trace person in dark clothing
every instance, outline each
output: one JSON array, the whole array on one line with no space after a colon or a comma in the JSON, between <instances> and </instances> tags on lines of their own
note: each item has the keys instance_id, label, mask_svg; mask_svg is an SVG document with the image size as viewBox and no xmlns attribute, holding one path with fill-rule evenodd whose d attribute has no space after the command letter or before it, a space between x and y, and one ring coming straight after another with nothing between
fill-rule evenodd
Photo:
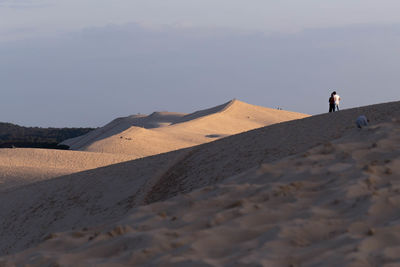
<instances>
[{"instance_id":1,"label":"person in dark clothing","mask_svg":"<svg viewBox=\"0 0 400 267\"><path fill-rule=\"evenodd\" d=\"M335 112L335 101L334 94L332 93L330 98L329 99L329 112Z\"/></svg>"}]
</instances>

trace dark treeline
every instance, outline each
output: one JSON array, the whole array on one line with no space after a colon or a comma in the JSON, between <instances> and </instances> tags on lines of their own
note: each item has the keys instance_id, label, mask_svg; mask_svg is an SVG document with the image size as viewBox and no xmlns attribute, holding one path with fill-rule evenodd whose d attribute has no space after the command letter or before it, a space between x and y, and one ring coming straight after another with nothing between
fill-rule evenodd
<instances>
[{"instance_id":1,"label":"dark treeline","mask_svg":"<svg viewBox=\"0 0 400 267\"><path fill-rule=\"evenodd\" d=\"M51 128L29 127L24 127L17 125L9 123L0 123L0 148L24 147L25 148L41 148L64 149L69 149L69 147L64 145L59 145L59 143L67 139L79 136L87 133L94 128Z\"/></svg>"}]
</instances>

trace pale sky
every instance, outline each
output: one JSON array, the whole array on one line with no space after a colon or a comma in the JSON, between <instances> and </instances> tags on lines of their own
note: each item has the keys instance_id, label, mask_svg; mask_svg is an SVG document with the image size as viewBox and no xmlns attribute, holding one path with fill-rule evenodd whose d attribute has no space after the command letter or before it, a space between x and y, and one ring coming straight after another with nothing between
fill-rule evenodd
<instances>
[{"instance_id":1,"label":"pale sky","mask_svg":"<svg viewBox=\"0 0 400 267\"><path fill-rule=\"evenodd\" d=\"M0 0L0 39L5 40L26 34L31 30L33 34L46 33L57 33L91 27L99 27L109 24L115 24L136 23L153 27L163 26L186 27L231 28L235 29L254 30L266 32L290 32L317 27L321 28L342 26L354 24L399 23L400 19L399 13L400 5L399 0L337 0L333 1L313 0L206 0L75 0Z\"/></svg>"},{"instance_id":2,"label":"pale sky","mask_svg":"<svg viewBox=\"0 0 400 267\"><path fill-rule=\"evenodd\" d=\"M344 0L327 1L315 0L246 0L212 0L193 1L189 0L56 0L0 0L0 120L28 126L100 126L119 116L160 111L190 112L220 104L234 98L253 104L313 114L326 112L329 93L335 89L343 98L343 108L399 100L400 24L400 1Z\"/></svg>"}]
</instances>

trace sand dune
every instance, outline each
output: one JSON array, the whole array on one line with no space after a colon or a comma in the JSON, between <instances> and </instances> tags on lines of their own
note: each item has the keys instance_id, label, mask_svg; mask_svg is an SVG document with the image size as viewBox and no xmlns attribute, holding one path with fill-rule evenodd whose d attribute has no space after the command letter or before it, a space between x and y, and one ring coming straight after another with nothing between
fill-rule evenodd
<instances>
[{"instance_id":1,"label":"sand dune","mask_svg":"<svg viewBox=\"0 0 400 267\"><path fill-rule=\"evenodd\" d=\"M33 182L53 178L59 176L110 165L134 159L134 156L102 153L93 153L77 151L68 151L44 149L36 149L16 148L14 149L0 149L0 191L8 190L14 187Z\"/></svg>"},{"instance_id":2,"label":"sand dune","mask_svg":"<svg viewBox=\"0 0 400 267\"><path fill-rule=\"evenodd\" d=\"M355 127L354 120L359 114L366 114L375 125L380 122L389 121L393 117L400 117L400 102L396 102L342 111L334 114L328 114L277 124L236 135L195 147L87 171L20 187L0 194L0 217L4 218L0 234L0 250L2 254L17 252L40 243L51 233L104 225L111 221L125 220L134 207L159 200L166 200L178 194L188 192L206 186L211 186L221 183L227 178L239 175L245 171L272 162L297 153L307 155L306 151L319 144L328 144L346 134L355 134L352 138L356 139L358 131ZM202 219L202 214L192 213L193 220ZM362 171L357 164L354 168L356 174ZM311 170L314 165L304 165ZM223 194L217 191L211 195ZM314 161L317 165L319 161L317 157ZM339 170L346 165L338 165ZM335 158L339 157L344 153L339 153ZM292 166L288 163L288 172ZM205 200L209 196L204 195ZM392 129L396 133L396 128ZM265 186L269 186L267 181Z\"/></svg>"},{"instance_id":3,"label":"sand dune","mask_svg":"<svg viewBox=\"0 0 400 267\"><path fill-rule=\"evenodd\" d=\"M268 125L285 121L303 118L309 116L304 114L267 108L248 104L237 100L233 100L229 102L219 106L185 115L176 113L154 113L145 117L129 117L116 120L105 126L87 134L87 135L63 142L64 144L69 145L71 149L95 152L101 152L133 155L139 158L197 145L216 140L220 138Z\"/></svg>"},{"instance_id":4,"label":"sand dune","mask_svg":"<svg viewBox=\"0 0 400 267\"><path fill-rule=\"evenodd\" d=\"M222 105L190 114L166 112L155 112L149 115L136 115L116 119L105 126L97 129L83 136L67 140L63 143L75 149L84 150L80 152L36 149L8 149L0 150L0 190L6 190L21 185L100 167L170 151L212 141L236 133L283 121L306 117L307 115L291 112L276 110L250 105L236 99Z\"/></svg>"},{"instance_id":5,"label":"sand dune","mask_svg":"<svg viewBox=\"0 0 400 267\"><path fill-rule=\"evenodd\" d=\"M131 116L118 118L114 120L106 125L91 132L85 135L70 139L64 141L63 144L70 146L70 148L74 150L78 150L83 148L89 144L102 139L115 135L124 131L134 126L147 129L156 128L170 125L186 115L182 113L160 112L155 112L150 115L133 115Z\"/></svg>"},{"instance_id":6,"label":"sand dune","mask_svg":"<svg viewBox=\"0 0 400 267\"><path fill-rule=\"evenodd\" d=\"M90 265L109 266L143 265L151 266L397 266L400 262L398 251L400 240L398 233L400 157L400 102L343 111L270 126L192 148L103 168L99 170L86 172L80 178L71 176L20 188L11 195L0 195L2 203L17 205L19 213L1 206L0 213L5 220L0 237L11 247L2 246L2 251L16 251L44 241L39 245L15 255L0 258L0 265L25 264L37 266L58 264L84 266ZM354 118L361 113L369 116L374 125L364 129L355 129ZM28 205L18 198L29 192L39 192ZM155 166L163 166L147 180L144 173ZM158 199L165 200L150 205L132 208L143 200L151 202ZM120 196L136 186L140 187L131 191L130 198L120 201ZM171 198L175 193L192 192ZM96 179L99 185L92 188ZM69 232L57 233L68 228Z\"/></svg>"}]
</instances>

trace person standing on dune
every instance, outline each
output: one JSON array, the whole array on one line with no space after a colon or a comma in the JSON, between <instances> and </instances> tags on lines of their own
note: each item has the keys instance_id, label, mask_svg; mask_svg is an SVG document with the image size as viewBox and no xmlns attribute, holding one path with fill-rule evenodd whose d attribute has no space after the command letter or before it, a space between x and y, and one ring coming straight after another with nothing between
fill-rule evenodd
<instances>
[{"instance_id":1,"label":"person standing on dune","mask_svg":"<svg viewBox=\"0 0 400 267\"><path fill-rule=\"evenodd\" d=\"M330 98L329 99L329 112L335 112L335 104L334 93L332 93Z\"/></svg>"},{"instance_id":2,"label":"person standing on dune","mask_svg":"<svg viewBox=\"0 0 400 267\"><path fill-rule=\"evenodd\" d=\"M339 103L341 99L339 95L336 93L336 91L333 92L334 97L335 107L338 112L339 110Z\"/></svg>"}]
</instances>

